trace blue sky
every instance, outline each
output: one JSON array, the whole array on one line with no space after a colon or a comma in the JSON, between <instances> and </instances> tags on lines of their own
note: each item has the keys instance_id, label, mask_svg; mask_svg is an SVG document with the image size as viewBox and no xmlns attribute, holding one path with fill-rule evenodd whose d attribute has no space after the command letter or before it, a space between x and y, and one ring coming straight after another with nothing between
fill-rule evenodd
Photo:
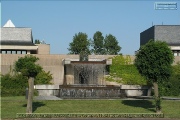
<instances>
[{"instance_id":1,"label":"blue sky","mask_svg":"<svg viewBox=\"0 0 180 120\"><path fill-rule=\"evenodd\" d=\"M120 52L124 54L134 55L134 52L139 49L140 39L140 33L145 30L152 26L152 21L154 25L162 25L162 21L164 25L180 25L180 2L173 0L163 0L167 2L172 1L177 2L178 6L178 10L154 10L154 3L162 1L162 0L137 1L129 0L128 1L122 0L116 0L112 1L104 0L88 0L73 1L57 0L49 1L51 0L27 1L2 1L1 3L1 26L3 26L10 18L16 27L28 27L32 28L33 37L34 41L36 39L44 40L46 43L51 45L51 54L68 54L69 43L73 41L72 40L74 35L79 32L83 32L87 34L89 38L93 38L93 34L97 31L102 31L103 35L110 34L114 35L118 39L119 44L122 48Z\"/></svg>"}]
</instances>

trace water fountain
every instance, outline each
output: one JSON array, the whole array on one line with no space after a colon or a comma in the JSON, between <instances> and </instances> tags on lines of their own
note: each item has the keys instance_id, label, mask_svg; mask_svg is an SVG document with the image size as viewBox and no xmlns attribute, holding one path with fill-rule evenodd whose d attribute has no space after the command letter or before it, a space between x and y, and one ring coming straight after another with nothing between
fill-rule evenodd
<instances>
[{"instance_id":1,"label":"water fountain","mask_svg":"<svg viewBox=\"0 0 180 120\"><path fill-rule=\"evenodd\" d=\"M151 88L147 86L131 85L120 85L114 82L107 82L105 79L108 72L107 68L109 68L108 66L112 64L112 60L110 59L97 59L99 58L93 59L88 59L87 56L85 58L81 56L79 62L79 59L67 59L63 60L64 75L62 72L64 76L64 80L62 84L60 85L36 85L35 88L38 92L39 96L54 96L65 99L110 99L126 97L143 96L150 95Z\"/></svg>"},{"instance_id":2,"label":"water fountain","mask_svg":"<svg viewBox=\"0 0 180 120\"><path fill-rule=\"evenodd\" d=\"M118 86L106 85L105 82L105 76L107 72L106 70L106 66L109 65L110 65L108 60L102 60L88 61L88 59L81 56L80 57L80 61L76 60L66 60L64 63L66 77L65 79L65 83L64 85L60 85L60 89L59 96L60 98L81 99L89 99L102 98L100 99L107 98L119 98L120 96L120 87ZM72 77L67 77L68 75ZM70 70L71 72L71 73L69 72ZM72 82L67 82L70 81Z\"/></svg>"}]
</instances>

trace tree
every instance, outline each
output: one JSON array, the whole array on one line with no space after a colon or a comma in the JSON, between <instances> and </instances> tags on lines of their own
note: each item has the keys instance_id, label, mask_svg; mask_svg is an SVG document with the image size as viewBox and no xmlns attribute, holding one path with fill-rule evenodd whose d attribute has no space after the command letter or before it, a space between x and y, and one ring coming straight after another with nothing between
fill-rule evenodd
<instances>
[{"instance_id":1,"label":"tree","mask_svg":"<svg viewBox=\"0 0 180 120\"><path fill-rule=\"evenodd\" d=\"M29 88L28 91L28 96L27 107L26 112L28 113L32 113L32 107L33 93L34 81L34 77L36 77L39 72L42 71L42 67L39 65L34 63L36 62L38 62L36 61L40 59L36 57L31 55L27 55L27 56L19 58L18 61L15 62L15 71L18 72L24 76L26 76L28 79Z\"/></svg>"},{"instance_id":2,"label":"tree","mask_svg":"<svg viewBox=\"0 0 180 120\"><path fill-rule=\"evenodd\" d=\"M40 40L36 39L35 42L35 44L40 44L41 43Z\"/></svg>"},{"instance_id":3,"label":"tree","mask_svg":"<svg viewBox=\"0 0 180 120\"><path fill-rule=\"evenodd\" d=\"M103 37L101 32L99 31L98 31L94 34L93 39L93 50L94 54L98 55L102 55L105 54L104 47L104 37Z\"/></svg>"},{"instance_id":4,"label":"tree","mask_svg":"<svg viewBox=\"0 0 180 120\"><path fill-rule=\"evenodd\" d=\"M159 93L158 88L158 84L164 82L169 79L172 69L171 65L173 62L173 54L171 50L165 42L159 41L150 40L148 43L143 46L141 46L139 52L136 54L135 65L142 76L145 76L147 80L148 80L153 83L154 90L154 94L156 107L156 112L159 113L161 112L161 102Z\"/></svg>"},{"instance_id":5,"label":"tree","mask_svg":"<svg viewBox=\"0 0 180 120\"><path fill-rule=\"evenodd\" d=\"M79 54L83 53L90 54L89 45L90 47L90 40L89 42L88 37L86 33L79 32L77 35L76 33L74 37L73 35L73 42L70 43L69 46L68 50L70 51L70 54Z\"/></svg>"},{"instance_id":6,"label":"tree","mask_svg":"<svg viewBox=\"0 0 180 120\"><path fill-rule=\"evenodd\" d=\"M104 40L104 46L106 54L111 55L117 55L118 53L121 49L121 48L118 44L118 42L115 36L114 36L110 34L108 36L107 34Z\"/></svg>"}]
</instances>

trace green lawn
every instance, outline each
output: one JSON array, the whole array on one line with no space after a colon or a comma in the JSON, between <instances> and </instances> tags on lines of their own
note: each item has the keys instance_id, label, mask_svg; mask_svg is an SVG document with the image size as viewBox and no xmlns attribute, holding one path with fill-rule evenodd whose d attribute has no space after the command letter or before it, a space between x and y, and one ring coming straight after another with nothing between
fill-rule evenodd
<instances>
[{"instance_id":1,"label":"green lawn","mask_svg":"<svg viewBox=\"0 0 180 120\"><path fill-rule=\"evenodd\" d=\"M33 101L33 112L36 113L155 113L154 105L152 100L61 100L59 101ZM1 100L1 117L4 118L14 118L16 117L16 113L25 113L26 109L26 101L24 96L22 97L23 96L17 97L18 96L14 97L2 97ZM164 113L166 118L180 118L180 101L162 101L162 112Z\"/></svg>"}]
</instances>

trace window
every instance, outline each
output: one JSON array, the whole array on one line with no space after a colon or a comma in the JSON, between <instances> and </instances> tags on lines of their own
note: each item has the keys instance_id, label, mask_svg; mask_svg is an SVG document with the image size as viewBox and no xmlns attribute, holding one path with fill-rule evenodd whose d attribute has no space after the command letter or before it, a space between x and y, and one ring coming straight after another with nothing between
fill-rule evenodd
<instances>
[{"instance_id":1,"label":"window","mask_svg":"<svg viewBox=\"0 0 180 120\"><path fill-rule=\"evenodd\" d=\"M2 54L6 54L6 51L1 51Z\"/></svg>"},{"instance_id":2,"label":"window","mask_svg":"<svg viewBox=\"0 0 180 120\"><path fill-rule=\"evenodd\" d=\"M177 56L178 55L177 52L174 52L174 56Z\"/></svg>"},{"instance_id":3,"label":"window","mask_svg":"<svg viewBox=\"0 0 180 120\"><path fill-rule=\"evenodd\" d=\"M7 51L7 54L11 54L11 51Z\"/></svg>"},{"instance_id":4,"label":"window","mask_svg":"<svg viewBox=\"0 0 180 120\"><path fill-rule=\"evenodd\" d=\"M21 51L17 51L17 54L21 54Z\"/></svg>"},{"instance_id":5,"label":"window","mask_svg":"<svg viewBox=\"0 0 180 120\"><path fill-rule=\"evenodd\" d=\"M16 51L12 51L12 54L16 54Z\"/></svg>"},{"instance_id":6,"label":"window","mask_svg":"<svg viewBox=\"0 0 180 120\"><path fill-rule=\"evenodd\" d=\"M27 52L26 51L22 51L22 54L26 54Z\"/></svg>"}]
</instances>

